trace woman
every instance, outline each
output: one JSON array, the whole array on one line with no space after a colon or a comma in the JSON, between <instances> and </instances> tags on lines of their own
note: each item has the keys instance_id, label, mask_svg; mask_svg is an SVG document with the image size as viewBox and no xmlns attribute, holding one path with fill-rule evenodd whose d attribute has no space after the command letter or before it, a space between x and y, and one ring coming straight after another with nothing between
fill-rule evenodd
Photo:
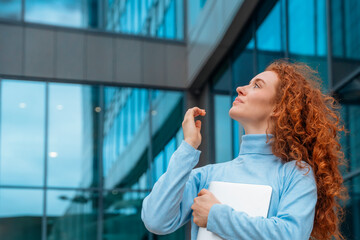
<instances>
[{"instance_id":1,"label":"woman","mask_svg":"<svg viewBox=\"0 0 360 240\"><path fill-rule=\"evenodd\" d=\"M208 165L197 169L193 169L197 163L201 152L197 149L201 142L201 120L194 121L194 117L206 115L205 110L195 107L186 112L183 123L184 140L172 156L167 170L155 184L152 191L143 201L142 218L148 230L157 234L168 234L179 228L191 219L192 223L191 239L196 239L198 227L203 227L225 239L297 239L329 239L333 236L337 239L343 239L338 227L342 211L336 200L346 199L346 193L338 166L344 159L339 142L339 131L345 130L340 124L336 101L332 97L322 94L314 70L304 64L296 64L283 61L276 61L267 67L265 71L254 77L249 84L236 89L238 94L229 113L230 117L240 123L245 128L245 133L242 137L239 156L230 162ZM273 189L267 218L248 216L245 212L235 211L230 207L221 203L207 189L211 181L219 181L254 184L270 185Z\"/></svg>"}]
</instances>

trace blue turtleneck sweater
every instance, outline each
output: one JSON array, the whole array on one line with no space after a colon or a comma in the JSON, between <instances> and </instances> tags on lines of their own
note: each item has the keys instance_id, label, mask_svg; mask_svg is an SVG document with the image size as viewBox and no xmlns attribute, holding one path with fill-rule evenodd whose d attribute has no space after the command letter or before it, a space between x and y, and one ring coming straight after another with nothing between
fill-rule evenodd
<instances>
[{"instance_id":1,"label":"blue turtleneck sweater","mask_svg":"<svg viewBox=\"0 0 360 240\"><path fill-rule=\"evenodd\" d=\"M309 239L313 226L317 193L316 183L312 169L306 174L307 168L301 169L296 166L294 161L284 163L272 153L270 144L266 142L266 134L250 134L242 136L239 156L233 160L225 163L211 164L199 168L193 169L198 162L201 151L195 149L184 140L171 157L167 170L155 184L150 194L144 199L141 216L147 229L156 234L167 234L173 232L191 220L191 239L195 240L198 232L198 226L193 222L192 211L191 207L194 199L202 188L208 189L210 181L220 181L240 183L267 185L272 186L272 194L267 218L259 217L251 217L244 212L236 211L224 204L216 204L211 207L208 217L207 229L225 239L259 240L263 239L276 240L284 239L301 240ZM270 133L268 137L274 137Z\"/></svg>"}]
</instances>

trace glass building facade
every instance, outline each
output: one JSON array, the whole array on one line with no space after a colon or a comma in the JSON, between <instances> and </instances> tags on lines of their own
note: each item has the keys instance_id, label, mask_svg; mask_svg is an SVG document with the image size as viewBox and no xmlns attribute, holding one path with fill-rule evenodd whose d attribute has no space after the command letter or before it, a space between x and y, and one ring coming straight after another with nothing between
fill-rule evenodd
<instances>
[{"instance_id":1,"label":"glass building facade","mask_svg":"<svg viewBox=\"0 0 360 240\"><path fill-rule=\"evenodd\" d=\"M134 35L183 41L184 39L184 7L183 0L107 0L103 1L95 0L11 0L9 1L0 1L0 20L9 20L28 23L44 24L49 25L96 30Z\"/></svg>"},{"instance_id":2,"label":"glass building facade","mask_svg":"<svg viewBox=\"0 0 360 240\"><path fill-rule=\"evenodd\" d=\"M0 235L3 240L27 239L149 239L149 234L142 223L140 216L142 199L146 196L156 181L166 170L170 157L180 143L183 137L180 129L184 106L183 92L153 89L91 85L9 80L3 79L0 83L1 110L0 115L1 126L0 177ZM184 227L173 234L162 239L184 239Z\"/></svg>"},{"instance_id":3,"label":"glass building facade","mask_svg":"<svg viewBox=\"0 0 360 240\"><path fill-rule=\"evenodd\" d=\"M170 88L164 89L146 88L140 84L131 86L95 84L64 83L31 79L16 80L4 78L0 80L0 234L3 240L38 239L45 240L84 239L88 240L137 239L189 239L188 224L170 235L159 236L149 233L145 228L140 217L142 200L148 195L154 184L166 170L171 156L183 139L181 124L185 112L186 92ZM231 160L239 154L240 139L244 132L243 128L227 115L236 94L236 86L245 85L274 59L285 58L306 62L318 71L323 81L322 90L336 95L342 106L341 115L350 134L342 136L341 142L349 165L343 171L345 182L350 194L350 200L345 204L346 218L341 228L347 239L360 239L360 152L358 148L360 144L360 87L360 3L356 0L265 0L257 7L230 50L215 69L208 80L210 84L210 102L209 117L213 116L210 132L211 153L207 163L218 163ZM182 41L186 40L186 29L192 30L209 0L77 0L11 0L0 2L0 21L50 25L84 31L109 32Z\"/></svg>"}]
</instances>

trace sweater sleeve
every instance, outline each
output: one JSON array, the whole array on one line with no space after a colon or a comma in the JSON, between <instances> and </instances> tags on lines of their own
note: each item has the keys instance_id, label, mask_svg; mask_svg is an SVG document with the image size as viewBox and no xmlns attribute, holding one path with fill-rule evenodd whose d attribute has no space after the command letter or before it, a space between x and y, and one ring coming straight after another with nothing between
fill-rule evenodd
<instances>
[{"instance_id":1,"label":"sweater sleeve","mask_svg":"<svg viewBox=\"0 0 360 240\"><path fill-rule=\"evenodd\" d=\"M182 226L191 219L191 206L193 203L193 199L198 195L201 177L201 173L199 168L192 170L199 161L200 151L195 149L189 144L183 140L181 144L171 157L167 170L159 179L155 184L151 192L144 200L142 206L141 218L146 228L151 232L160 235L172 233Z\"/></svg>"},{"instance_id":2,"label":"sweater sleeve","mask_svg":"<svg viewBox=\"0 0 360 240\"><path fill-rule=\"evenodd\" d=\"M285 180L283 192L279 203L277 215L269 218L257 217L252 217L243 212L236 211L227 205L221 204L217 204L213 205L209 212L207 224L207 230L212 232L225 239L241 239L246 240L255 239L260 240L267 239L271 240L276 239L308 240L312 231L315 213L315 207L317 200L317 191L316 184L312 170L306 175L302 175L307 170L294 169L297 167L291 167L292 171L288 175Z\"/></svg>"}]
</instances>

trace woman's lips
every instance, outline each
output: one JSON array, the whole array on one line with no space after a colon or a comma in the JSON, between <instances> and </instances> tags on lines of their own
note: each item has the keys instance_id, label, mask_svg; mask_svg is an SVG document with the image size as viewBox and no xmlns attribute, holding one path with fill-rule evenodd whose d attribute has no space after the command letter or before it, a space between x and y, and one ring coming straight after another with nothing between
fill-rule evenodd
<instances>
[{"instance_id":1,"label":"woman's lips","mask_svg":"<svg viewBox=\"0 0 360 240\"><path fill-rule=\"evenodd\" d=\"M244 103L243 102L241 99L237 98L236 97L233 103L234 104Z\"/></svg>"}]
</instances>

